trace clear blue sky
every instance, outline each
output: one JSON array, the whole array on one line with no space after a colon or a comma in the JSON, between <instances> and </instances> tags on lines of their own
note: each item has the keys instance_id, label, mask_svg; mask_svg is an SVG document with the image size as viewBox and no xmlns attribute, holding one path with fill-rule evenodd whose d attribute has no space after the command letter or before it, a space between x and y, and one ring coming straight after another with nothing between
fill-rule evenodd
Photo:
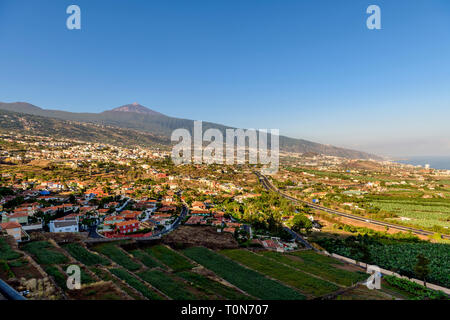
<instances>
[{"instance_id":1,"label":"clear blue sky","mask_svg":"<svg viewBox=\"0 0 450 320\"><path fill-rule=\"evenodd\" d=\"M98 112L135 101L171 116L218 122L239 127L279 128L281 133L289 136L389 155L450 155L450 0L345 1L229 0L150 1L50 0L46 1L0 0L0 102L26 101L45 108L82 112ZM71 4L80 5L82 12L82 31L66 30L66 7ZM371 4L380 5L382 15L382 30L371 31L366 28L366 8Z\"/></svg>"}]
</instances>

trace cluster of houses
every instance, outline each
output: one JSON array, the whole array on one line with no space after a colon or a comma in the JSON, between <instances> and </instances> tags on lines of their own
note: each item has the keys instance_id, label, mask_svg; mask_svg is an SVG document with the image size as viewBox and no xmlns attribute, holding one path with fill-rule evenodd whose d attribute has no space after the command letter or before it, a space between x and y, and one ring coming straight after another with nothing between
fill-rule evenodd
<instances>
[{"instance_id":1,"label":"cluster of houses","mask_svg":"<svg viewBox=\"0 0 450 320\"><path fill-rule=\"evenodd\" d=\"M16 194L2 197L0 207L0 232L5 232L13 237L19 242L30 238L26 231L39 231L45 230L51 232L74 232L87 231L91 225L96 225L100 236L110 237L121 236L145 230L149 235L156 227L169 225L177 214L178 208L171 197L167 197L160 203L152 199L133 200L122 196L120 202L116 201L102 202L102 205L91 205L90 199L102 200L103 193L93 189L88 189L83 196L78 196L71 199L68 195L64 195L46 190L16 190ZM20 197L24 199L15 207L3 212L2 204ZM131 202L132 211L125 207Z\"/></svg>"},{"instance_id":2,"label":"cluster of houses","mask_svg":"<svg viewBox=\"0 0 450 320\"><path fill-rule=\"evenodd\" d=\"M234 233L238 230L243 227L243 224L235 222L227 215L224 212L214 209L211 202L207 201L203 202L199 201L194 201L191 206L190 212L190 216L185 223L185 225L209 225L217 228L217 232L223 232Z\"/></svg>"},{"instance_id":3,"label":"cluster of houses","mask_svg":"<svg viewBox=\"0 0 450 320\"><path fill-rule=\"evenodd\" d=\"M266 249L275 251L280 252L284 252L296 250L298 246L296 242L286 242L277 237L257 236L258 238L252 240L252 243L258 244Z\"/></svg>"}]
</instances>

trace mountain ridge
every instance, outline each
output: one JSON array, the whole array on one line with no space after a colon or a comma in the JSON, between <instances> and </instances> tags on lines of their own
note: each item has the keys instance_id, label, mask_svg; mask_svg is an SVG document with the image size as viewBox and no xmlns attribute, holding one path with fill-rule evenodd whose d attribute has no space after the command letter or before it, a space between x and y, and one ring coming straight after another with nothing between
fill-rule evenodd
<instances>
[{"instance_id":1,"label":"mountain ridge","mask_svg":"<svg viewBox=\"0 0 450 320\"><path fill-rule=\"evenodd\" d=\"M98 113L76 113L64 111L46 109L24 102L18 102L8 103L0 102L0 110L4 110L12 112L17 112L25 114L70 121L87 122L103 125L107 125L114 126L125 129L130 129L152 134L170 139L171 132L176 129L183 128L193 132L193 120L171 117L135 103L125 105ZM313 152L328 155L354 159L382 159L381 157L364 152L317 143L301 139L292 138L279 135L280 151L284 151L302 153ZM213 127L223 132L227 129L235 129L234 127L208 122L203 122L203 131Z\"/></svg>"}]
</instances>

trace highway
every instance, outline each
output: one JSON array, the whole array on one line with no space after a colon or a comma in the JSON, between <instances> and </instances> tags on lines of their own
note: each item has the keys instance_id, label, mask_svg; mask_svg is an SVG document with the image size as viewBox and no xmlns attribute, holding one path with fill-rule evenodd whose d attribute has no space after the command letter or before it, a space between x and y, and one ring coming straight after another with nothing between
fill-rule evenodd
<instances>
[{"instance_id":1,"label":"highway","mask_svg":"<svg viewBox=\"0 0 450 320\"><path fill-rule=\"evenodd\" d=\"M258 172L255 172L263 186L268 190L275 192L287 199L297 203L302 203L311 208L325 212L344 217L350 219L359 221L390 228L403 231L411 232L415 234L428 236L434 234L434 232L419 229L398 225L376 220L370 219L355 215L342 212L332 209L327 208L319 205L298 199L285 194L279 191L276 187L272 185L267 177L263 175ZM441 236L445 239L450 239L450 236L446 235Z\"/></svg>"}]
</instances>

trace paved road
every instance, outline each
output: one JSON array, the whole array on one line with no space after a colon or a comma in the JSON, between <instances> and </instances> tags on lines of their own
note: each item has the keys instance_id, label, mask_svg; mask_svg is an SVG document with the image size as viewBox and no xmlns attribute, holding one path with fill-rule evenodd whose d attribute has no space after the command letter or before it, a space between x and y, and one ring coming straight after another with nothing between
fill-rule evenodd
<instances>
[{"instance_id":1,"label":"paved road","mask_svg":"<svg viewBox=\"0 0 450 320\"><path fill-rule=\"evenodd\" d=\"M306 248L316 250L318 249L315 248L307 241L297 233L290 229L291 228L285 227L284 228L285 230L291 234L294 239L302 243Z\"/></svg>"},{"instance_id":2,"label":"paved road","mask_svg":"<svg viewBox=\"0 0 450 320\"><path fill-rule=\"evenodd\" d=\"M136 240L150 240L159 238L163 235L168 233L178 228L182 220L185 218L189 211L188 207L185 203L180 214L174 222L168 228L161 231L152 235L153 236L142 238L133 238Z\"/></svg>"},{"instance_id":3,"label":"paved road","mask_svg":"<svg viewBox=\"0 0 450 320\"><path fill-rule=\"evenodd\" d=\"M93 225L95 226L90 226L89 228L89 232L88 237L91 238L104 238L98 234L97 229L97 225Z\"/></svg>"},{"instance_id":4,"label":"paved road","mask_svg":"<svg viewBox=\"0 0 450 320\"><path fill-rule=\"evenodd\" d=\"M184 204L182 210L180 214L177 218L168 229L165 229L159 233L152 236L159 236L165 234L174 230L180 225L181 221L185 218L189 211L188 207L185 205Z\"/></svg>"},{"instance_id":5,"label":"paved road","mask_svg":"<svg viewBox=\"0 0 450 320\"><path fill-rule=\"evenodd\" d=\"M363 217L350 214L331 209L312 203L295 198L285 194L281 192L275 187L271 184L267 177L257 172L254 173L259 177L260 181L267 190L270 190L279 194L287 199L297 203L302 203L311 208L329 213L336 215L342 216L350 219L364 222L376 225L387 227L398 230L404 231L408 231L416 234L429 236L435 234L432 232L414 228L397 225L377 220L369 219ZM450 239L450 236L445 235L441 236L446 239Z\"/></svg>"}]
</instances>

